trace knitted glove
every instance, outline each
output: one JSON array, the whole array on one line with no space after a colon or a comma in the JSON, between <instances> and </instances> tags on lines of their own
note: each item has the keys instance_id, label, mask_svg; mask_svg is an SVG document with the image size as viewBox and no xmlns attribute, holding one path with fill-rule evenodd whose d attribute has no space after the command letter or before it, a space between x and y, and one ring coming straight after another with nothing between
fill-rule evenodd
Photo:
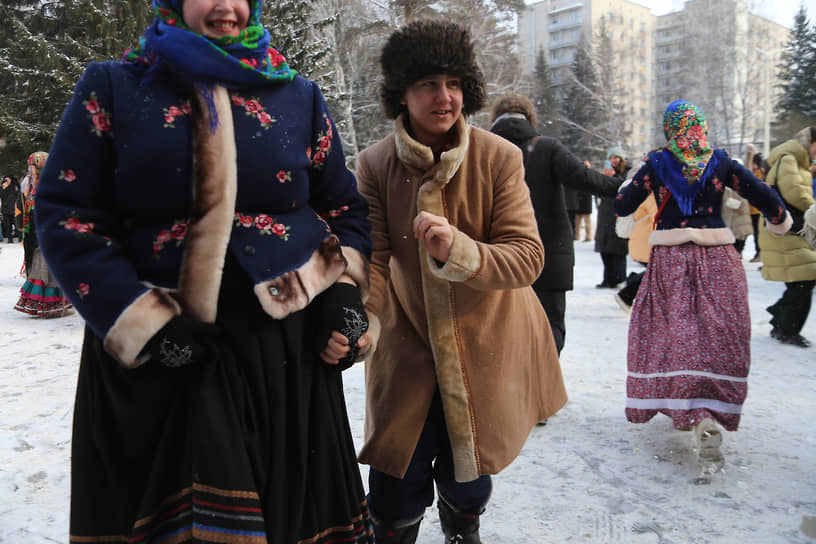
<instances>
[{"instance_id":1,"label":"knitted glove","mask_svg":"<svg viewBox=\"0 0 816 544\"><path fill-rule=\"evenodd\" d=\"M142 352L150 355L150 362L154 361L167 367L176 368L198 363L206 359L211 355L214 345L214 339L217 335L217 327L180 314L173 318L150 339Z\"/></svg>"},{"instance_id":2,"label":"knitted glove","mask_svg":"<svg viewBox=\"0 0 816 544\"><path fill-rule=\"evenodd\" d=\"M342 371L351 366L358 355L359 349L357 342L368 329L369 325L367 315L364 308L359 288L348 283L336 282L316 298L317 310L315 314L315 322L316 344L321 352L326 346L333 330L338 331L348 339L350 350L344 358L339 360L339 366Z\"/></svg>"}]
</instances>

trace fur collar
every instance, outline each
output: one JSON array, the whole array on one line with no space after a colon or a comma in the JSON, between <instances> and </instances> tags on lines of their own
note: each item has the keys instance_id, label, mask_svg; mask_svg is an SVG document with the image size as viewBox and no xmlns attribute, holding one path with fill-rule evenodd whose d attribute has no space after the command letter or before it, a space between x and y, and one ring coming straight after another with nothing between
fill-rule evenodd
<instances>
[{"instance_id":1,"label":"fur collar","mask_svg":"<svg viewBox=\"0 0 816 544\"><path fill-rule=\"evenodd\" d=\"M409 135L404 123L404 113L395 119L395 126L394 130L397 158L406 165L426 172L435 168L431 181L440 188L447 184L458 170L465 158L469 142L469 136L470 128L462 114L454 126L458 136L456 146L447 151L442 153L439 162L435 164L431 148L417 141Z\"/></svg>"}]
</instances>

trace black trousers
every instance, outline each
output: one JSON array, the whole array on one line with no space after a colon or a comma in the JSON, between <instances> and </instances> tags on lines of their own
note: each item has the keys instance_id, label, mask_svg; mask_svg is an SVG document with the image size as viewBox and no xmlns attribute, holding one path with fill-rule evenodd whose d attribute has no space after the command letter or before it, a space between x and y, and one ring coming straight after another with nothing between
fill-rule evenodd
<instances>
[{"instance_id":1,"label":"black trousers","mask_svg":"<svg viewBox=\"0 0 816 544\"><path fill-rule=\"evenodd\" d=\"M632 272L627 278L624 287L618 291L618 295L630 306L634 303L638 290L643 278L644 272Z\"/></svg>"},{"instance_id":2,"label":"black trousers","mask_svg":"<svg viewBox=\"0 0 816 544\"><path fill-rule=\"evenodd\" d=\"M0 222L2 226L2 235L0 238L5 238L12 241L14 232L13 229L13 214L3 213Z\"/></svg>"},{"instance_id":3,"label":"black trousers","mask_svg":"<svg viewBox=\"0 0 816 544\"><path fill-rule=\"evenodd\" d=\"M368 505L375 517L388 523L419 517L433 502L434 496L434 481L441 494L456 507L466 510L474 509L487 504L492 490L492 482L490 476L482 476L470 482L459 482L455 480L452 454L440 396L438 390L433 398L426 421L407 471L403 479L399 479L372 468L369 472L369 486Z\"/></svg>"},{"instance_id":4,"label":"black trousers","mask_svg":"<svg viewBox=\"0 0 816 544\"><path fill-rule=\"evenodd\" d=\"M779 328L786 335L798 334L806 322L811 306L813 291L816 281L786 282L786 289L780 299L766 309L773 316L770 322L775 328Z\"/></svg>"},{"instance_id":5,"label":"black trousers","mask_svg":"<svg viewBox=\"0 0 816 544\"><path fill-rule=\"evenodd\" d=\"M627 256L613 253L601 252L601 256L604 267L603 283L612 288L626 279Z\"/></svg>"},{"instance_id":6,"label":"black trousers","mask_svg":"<svg viewBox=\"0 0 816 544\"><path fill-rule=\"evenodd\" d=\"M759 234L758 227L760 214L757 214L750 215L753 229L753 236L755 251L755 255L760 255L760 249L758 241L758 232Z\"/></svg>"},{"instance_id":7,"label":"black trousers","mask_svg":"<svg viewBox=\"0 0 816 544\"><path fill-rule=\"evenodd\" d=\"M559 356L565 344L565 333L566 335L565 322L566 291L542 290L536 290L537 296L547 315Z\"/></svg>"}]
</instances>

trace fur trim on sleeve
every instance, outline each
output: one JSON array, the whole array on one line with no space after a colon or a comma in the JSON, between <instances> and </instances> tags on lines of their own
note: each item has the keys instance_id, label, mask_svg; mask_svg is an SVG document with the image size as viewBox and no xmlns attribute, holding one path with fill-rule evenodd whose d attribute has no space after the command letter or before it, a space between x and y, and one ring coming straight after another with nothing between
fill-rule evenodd
<instances>
[{"instance_id":1,"label":"fur trim on sleeve","mask_svg":"<svg viewBox=\"0 0 816 544\"><path fill-rule=\"evenodd\" d=\"M287 272L271 280L262 282L255 285L254 290L264 310L273 318L281 319L294 312L305 308L312 299L334 282L347 269L347 262L345 258L338 239L335 235L330 235L320 245L306 262L297 269Z\"/></svg>"},{"instance_id":2,"label":"fur trim on sleeve","mask_svg":"<svg viewBox=\"0 0 816 544\"><path fill-rule=\"evenodd\" d=\"M450 255L447 262L440 268L430 255L426 252L428 260L429 269L436 277L453 282L460 282L468 280L478 273L481 266L481 256L478 246L475 241L451 225L451 227L454 231L454 239Z\"/></svg>"},{"instance_id":3,"label":"fur trim on sleeve","mask_svg":"<svg viewBox=\"0 0 816 544\"><path fill-rule=\"evenodd\" d=\"M104 347L107 352L116 359L126 368L135 368L145 361L139 358L139 354L150 339L155 334L174 317L181 314L181 307L170 295L160 289L152 289L147 291L131 303L118 318L104 339Z\"/></svg>"},{"instance_id":4,"label":"fur trim on sleeve","mask_svg":"<svg viewBox=\"0 0 816 544\"><path fill-rule=\"evenodd\" d=\"M776 236L780 236L786 233L792 227L793 221L790 212L786 211L786 215L785 220L781 223L777 224L773 224L768 221L765 222L765 226L768 231Z\"/></svg>"}]
</instances>

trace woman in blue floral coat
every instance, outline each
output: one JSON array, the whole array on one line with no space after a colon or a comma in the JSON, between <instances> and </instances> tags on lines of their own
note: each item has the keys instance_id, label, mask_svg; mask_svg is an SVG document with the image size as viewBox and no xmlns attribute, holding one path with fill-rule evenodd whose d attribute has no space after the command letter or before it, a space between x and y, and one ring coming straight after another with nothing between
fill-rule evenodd
<instances>
[{"instance_id":1,"label":"woman in blue floral coat","mask_svg":"<svg viewBox=\"0 0 816 544\"><path fill-rule=\"evenodd\" d=\"M615 202L615 211L620 217L630 214L652 193L657 201L656 228L649 238L651 249L648 265L633 305L629 329L626 415L629 421L643 424L660 412L670 416L676 429L695 429L700 460L718 467L722 465L720 425L731 432L737 430L746 394L750 359L750 324L746 279L741 260L733 245L734 236L720 217L725 187L732 188L762 212L770 229L780 235L790 228L791 219L777 194L721 150L709 147L706 121L701 111L690 101L671 102L664 115L664 132L668 143L662 150L650 153L631 183L620 190Z\"/></svg>"},{"instance_id":2,"label":"woman in blue floral coat","mask_svg":"<svg viewBox=\"0 0 816 544\"><path fill-rule=\"evenodd\" d=\"M319 88L290 69L260 22L260 0L153 0L156 19L125 60L89 64L61 121L40 186L37 205L37 228L44 255L73 303L87 322L76 400L72 449L71 542L371 542L367 508L345 410L340 371L368 348L357 341L368 326L361 303L368 289L369 229L366 204L345 164L339 139Z\"/></svg>"}]
</instances>

